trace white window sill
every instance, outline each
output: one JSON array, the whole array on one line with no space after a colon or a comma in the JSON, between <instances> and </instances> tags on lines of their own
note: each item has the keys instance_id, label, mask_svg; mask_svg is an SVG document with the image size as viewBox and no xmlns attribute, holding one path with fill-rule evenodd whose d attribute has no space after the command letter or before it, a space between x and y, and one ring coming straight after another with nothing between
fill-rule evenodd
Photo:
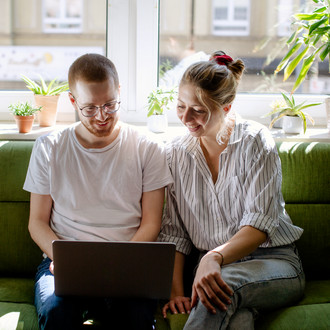
<instances>
[{"instance_id":1,"label":"white window sill","mask_svg":"<svg viewBox=\"0 0 330 330\"><path fill-rule=\"evenodd\" d=\"M322 127L312 127L307 129L305 134L285 134L282 129L272 129L271 131L275 141L284 142L282 141L301 142L323 142L330 143L330 134L329 129ZM32 132L23 134L19 133L15 123L0 123L0 140L34 140L38 137L56 129L61 129L67 127L68 123L57 123L57 125L52 127L39 127L36 123L33 127ZM160 143L164 143L177 136L185 134L186 130L184 126L175 124L170 124L166 133L154 133L148 130L147 126L142 124L130 124L136 127L140 132L150 137L154 140Z\"/></svg>"}]
</instances>

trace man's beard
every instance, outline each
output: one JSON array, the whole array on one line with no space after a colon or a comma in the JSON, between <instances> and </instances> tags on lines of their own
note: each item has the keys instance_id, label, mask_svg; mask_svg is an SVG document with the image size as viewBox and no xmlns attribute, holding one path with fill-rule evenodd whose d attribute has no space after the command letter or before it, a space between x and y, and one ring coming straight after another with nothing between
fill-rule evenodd
<instances>
[{"instance_id":1,"label":"man's beard","mask_svg":"<svg viewBox=\"0 0 330 330\"><path fill-rule=\"evenodd\" d=\"M88 123L82 121L83 126L92 134L97 137L105 137L109 136L113 132L115 124L115 120L110 121L110 126L109 124L106 130L105 129L99 130L94 127L92 123L88 122Z\"/></svg>"}]
</instances>

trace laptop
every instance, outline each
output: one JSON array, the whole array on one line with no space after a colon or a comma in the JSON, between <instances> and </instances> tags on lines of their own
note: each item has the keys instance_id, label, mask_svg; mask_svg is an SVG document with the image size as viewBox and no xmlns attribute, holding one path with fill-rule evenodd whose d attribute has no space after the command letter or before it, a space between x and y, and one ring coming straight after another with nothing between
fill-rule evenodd
<instances>
[{"instance_id":1,"label":"laptop","mask_svg":"<svg viewBox=\"0 0 330 330\"><path fill-rule=\"evenodd\" d=\"M55 295L60 296L76 296L95 297L130 298L170 299L175 252L175 244L158 242L106 242L84 241L56 240L52 242L53 253L55 284Z\"/></svg>"}]
</instances>

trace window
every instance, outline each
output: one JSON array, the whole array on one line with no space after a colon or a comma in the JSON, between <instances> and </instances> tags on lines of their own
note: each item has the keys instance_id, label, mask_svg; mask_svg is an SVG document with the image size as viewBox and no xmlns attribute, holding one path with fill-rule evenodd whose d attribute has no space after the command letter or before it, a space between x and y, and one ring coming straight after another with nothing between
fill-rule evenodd
<instances>
[{"instance_id":1,"label":"window","mask_svg":"<svg viewBox=\"0 0 330 330\"><path fill-rule=\"evenodd\" d=\"M293 14L293 5L292 0L279 0L278 9L277 13L278 19L277 30L278 36L289 36L291 33L291 28L290 30L291 24L290 18Z\"/></svg>"},{"instance_id":2,"label":"window","mask_svg":"<svg viewBox=\"0 0 330 330\"><path fill-rule=\"evenodd\" d=\"M46 33L80 33L82 30L82 15L83 11L82 10L83 2L79 0L43 0L43 31Z\"/></svg>"},{"instance_id":3,"label":"window","mask_svg":"<svg viewBox=\"0 0 330 330\"><path fill-rule=\"evenodd\" d=\"M279 62L288 49L286 42L287 36L291 35L291 23L290 18L294 12L305 10L305 5L313 4L313 0L276 0L272 1L254 0L192 0L181 2L179 7L174 0L161 0L160 5L160 41L159 45L160 71L160 84L165 86L177 84L181 75L187 66L196 61L208 59L210 54L217 50L222 50L233 57L243 59L246 66L246 72L239 86L239 92L258 93L279 93L283 91L290 91L295 80L295 73L287 81L283 82L283 71L274 77L274 72ZM304 82L296 93L330 93L328 65L327 61L323 63L316 62L314 71L319 73L315 76L310 75ZM209 16L213 18L210 26ZM184 29L181 27L184 21Z\"/></svg>"},{"instance_id":4,"label":"window","mask_svg":"<svg viewBox=\"0 0 330 330\"><path fill-rule=\"evenodd\" d=\"M106 54L106 0L28 0L1 0L0 10L7 13L6 17L12 17L13 21L6 19L0 25L0 54L1 58L0 69L0 90L26 90L25 85L21 79L21 74L27 75L32 79L38 79L39 73L47 80L57 79L66 80L69 66L79 56L87 52Z\"/></svg>"},{"instance_id":5,"label":"window","mask_svg":"<svg viewBox=\"0 0 330 330\"><path fill-rule=\"evenodd\" d=\"M7 106L14 99L24 99L30 95L20 77L22 73L37 79L37 72L49 79L66 77L68 68L75 58L87 52L97 52L108 56L115 64L120 75L122 106L121 119L128 122L146 122L146 110L147 96L157 84L168 86L177 85L183 72L188 65L198 60L206 60L213 51L221 49L234 57L241 57L247 66L247 70L239 87L239 94L236 101L237 107L244 110L244 116L261 121L261 116L274 98L270 93L278 93L283 90L289 91L293 81L283 83L281 74L274 78L274 69L284 53L281 34L286 34L288 26L284 27L284 32L280 32L281 19L291 5L295 13L302 3L311 4L313 0L275 0L271 1L257 0L228 1L202 0L96 0L49 1L60 6L60 3L75 3L77 12L81 13L81 32L68 32L45 33L43 21L47 0L1 0L0 9L5 14L0 19L0 89L7 92L0 92L0 120L11 120ZM328 62L318 64L319 72L317 78L307 79L300 92L304 93L329 94L330 90L328 67ZM239 22L246 27L247 35L214 35L214 17L218 20L225 19L235 24ZM169 111L169 122L177 122L175 111ZM59 118L62 111L73 112L69 103L66 111L61 105ZM66 14L60 18L65 19L76 14L67 10L70 14ZM317 110L319 118L324 118L324 112ZM64 120L74 117L71 113L64 116ZM312 113L317 125L322 122ZM71 23L66 23L65 29L70 29ZM50 15L60 17L58 13ZM45 7L38 7L42 2ZM254 108L249 110L248 105Z\"/></svg>"},{"instance_id":6,"label":"window","mask_svg":"<svg viewBox=\"0 0 330 330\"><path fill-rule=\"evenodd\" d=\"M249 12L250 8L249 4L250 0L213 0L213 34L220 36L245 36L249 34L249 21L250 17Z\"/></svg>"}]
</instances>

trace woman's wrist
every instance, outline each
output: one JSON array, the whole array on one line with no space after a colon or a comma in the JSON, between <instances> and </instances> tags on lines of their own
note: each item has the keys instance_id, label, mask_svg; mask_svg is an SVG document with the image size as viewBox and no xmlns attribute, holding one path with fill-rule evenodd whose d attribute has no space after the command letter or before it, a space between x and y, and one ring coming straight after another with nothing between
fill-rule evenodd
<instances>
[{"instance_id":1,"label":"woman's wrist","mask_svg":"<svg viewBox=\"0 0 330 330\"><path fill-rule=\"evenodd\" d=\"M221 268L223 266L224 262L224 258L223 254L219 251L215 250L211 250L209 251L208 251L206 255L217 255L218 259L218 261L221 257L221 261L219 263Z\"/></svg>"}]
</instances>

